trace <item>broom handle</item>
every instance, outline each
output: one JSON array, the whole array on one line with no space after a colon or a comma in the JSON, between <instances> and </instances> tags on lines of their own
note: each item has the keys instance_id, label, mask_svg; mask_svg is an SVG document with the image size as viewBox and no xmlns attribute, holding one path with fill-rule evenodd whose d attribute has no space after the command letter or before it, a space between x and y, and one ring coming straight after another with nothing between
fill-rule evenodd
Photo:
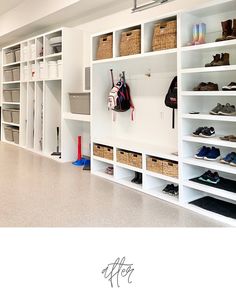
<instances>
[{"instance_id":1,"label":"broom handle","mask_svg":"<svg viewBox=\"0 0 236 295\"><path fill-rule=\"evenodd\" d=\"M82 158L82 154L81 150L82 142L81 136L78 136L78 160L81 160Z\"/></svg>"}]
</instances>

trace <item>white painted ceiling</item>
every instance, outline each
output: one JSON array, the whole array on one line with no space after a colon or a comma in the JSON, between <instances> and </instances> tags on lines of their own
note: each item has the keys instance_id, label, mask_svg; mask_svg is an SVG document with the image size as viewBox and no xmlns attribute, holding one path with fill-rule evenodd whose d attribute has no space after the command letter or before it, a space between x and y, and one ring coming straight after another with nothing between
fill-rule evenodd
<instances>
[{"instance_id":1,"label":"white painted ceiling","mask_svg":"<svg viewBox=\"0 0 236 295\"><path fill-rule=\"evenodd\" d=\"M0 15L1 15L12 9L22 2L24 1L22 0L0 0Z\"/></svg>"}]
</instances>

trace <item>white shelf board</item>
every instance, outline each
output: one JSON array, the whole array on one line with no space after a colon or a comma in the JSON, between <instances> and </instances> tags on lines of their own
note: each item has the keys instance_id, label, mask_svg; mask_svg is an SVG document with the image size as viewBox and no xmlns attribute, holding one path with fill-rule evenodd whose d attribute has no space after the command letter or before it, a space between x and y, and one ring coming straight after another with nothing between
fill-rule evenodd
<instances>
[{"instance_id":1,"label":"white shelf board","mask_svg":"<svg viewBox=\"0 0 236 295\"><path fill-rule=\"evenodd\" d=\"M8 82L4 82L2 83L3 85L12 84L17 84L21 82L22 81L12 81Z\"/></svg>"},{"instance_id":2,"label":"white shelf board","mask_svg":"<svg viewBox=\"0 0 236 295\"><path fill-rule=\"evenodd\" d=\"M236 150L236 142L224 141L222 139L221 141L219 137L209 138L198 137L190 136L184 136L183 139L183 141L199 143L206 144L214 146L220 146L224 147L235 148Z\"/></svg>"},{"instance_id":3,"label":"white shelf board","mask_svg":"<svg viewBox=\"0 0 236 295\"><path fill-rule=\"evenodd\" d=\"M3 65L4 68L7 67L20 65L20 62L13 62L15 63L11 63Z\"/></svg>"},{"instance_id":4,"label":"white shelf board","mask_svg":"<svg viewBox=\"0 0 236 295\"><path fill-rule=\"evenodd\" d=\"M94 160L102 162L109 164L114 165L114 161L107 159L95 156L92 156Z\"/></svg>"},{"instance_id":5,"label":"white shelf board","mask_svg":"<svg viewBox=\"0 0 236 295\"><path fill-rule=\"evenodd\" d=\"M78 121L90 122L91 120L91 115L74 114L68 112L66 113L64 113L63 116L64 119Z\"/></svg>"},{"instance_id":6,"label":"white shelf board","mask_svg":"<svg viewBox=\"0 0 236 295\"><path fill-rule=\"evenodd\" d=\"M114 176L112 175L110 175L106 173L103 171L93 171L93 172L92 174L96 176L101 177L107 180L114 181L115 181Z\"/></svg>"},{"instance_id":7,"label":"white shelf board","mask_svg":"<svg viewBox=\"0 0 236 295\"><path fill-rule=\"evenodd\" d=\"M145 174L148 176L150 176L160 179L165 180L165 181L177 184L179 184L179 179L177 178L171 177L161 174L153 172L146 170Z\"/></svg>"},{"instance_id":8,"label":"white shelf board","mask_svg":"<svg viewBox=\"0 0 236 295\"><path fill-rule=\"evenodd\" d=\"M181 72L182 74L199 73L213 73L217 72L232 71L236 71L236 65L231 65L227 66L224 66L208 67L190 68L186 69L182 69Z\"/></svg>"},{"instance_id":9,"label":"white shelf board","mask_svg":"<svg viewBox=\"0 0 236 295\"><path fill-rule=\"evenodd\" d=\"M42 80L47 82L50 81L60 81L63 79L61 78L46 78L48 79L46 79ZM31 81L32 83L32 80ZM34 82L34 81L33 80L33 82Z\"/></svg>"},{"instance_id":10,"label":"white shelf board","mask_svg":"<svg viewBox=\"0 0 236 295\"><path fill-rule=\"evenodd\" d=\"M48 59L54 57L58 57L62 56L62 52L58 53L52 54L45 56L45 59Z\"/></svg>"},{"instance_id":11,"label":"white shelf board","mask_svg":"<svg viewBox=\"0 0 236 295\"><path fill-rule=\"evenodd\" d=\"M20 102L2 102L2 104L7 105L20 105Z\"/></svg>"},{"instance_id":12,"label":"white shelf board","mask_svg":"<svg viewBox=\"0 0 236 295\"><path fill-rule=\"evenodd\" d=\"M44 56L40 56L42 57L37 57L36 60L43 60L44 58Z\"/></svg>"},{"instance_id":13,"label":"white shelf board","mask_svg":"<svg viewBox=\"0 0 236 295\"><path fill-rule=\"evenodd\" d=\"M116 148L133 151L133 152L142 153L151 156L153 156L161 158L178 162L178 156L173 155L171 154L177 151L173 149L168 147L158 146L152 144L136 142L125 139L117 139L110 137L106 137L108 138L93 138L92 142L110 146L112 145Z\"/></svg>"},{"instance_id":14,"label":"white shelf board","mask_svg":"<svg viewBox=\"0 0 236 295\"><path fill-rule=\"evenodd\" d=\"M177 205L178 203L179 205L179 201L178 197L173 196L169 196L169 195L162 192L163 188L164 189L163 185L162 187L158 187L150 189L145 189L144 192L148 194L164 201L166 201Z\"/></svg>"},{"instance_id":15,"label":"white shelf board","mask_svg":"<svg viewBox=\"0 0 236 295\"><path fill-rule=\"evenodd\" d=\"M138 168L128 165L121 163L117 162L115 163L117 167L123 168L129 170L141 173L145 172L143 170L143 169Z\"/></svg>"},{"instance_id":16,"label":"white shelf board","mask_svg":"<svg viewBox=\"0 0 236 295\"><path fill-rule=\"evenodd\" d=\"M127 178L124 178L116 180L116 182L122 185L124 185L129 188L130 188L143 192L142 185L140 184L141 185L133 183L132 184L130 177L125 177Z\"/></svg>"},{"instance_id":17,"label":"white shelf board","mask_svg":"<svg viewBox=\"0 0 236 295\"><path fill-rule=\"evenodd\" d=\"M218 161L210 161L199 159L198 159L193 158L183 159L183 163L195 166L202 167L212 170L219 171L231 174L236 174L236 167L231 166L226 164L223 164Z\"/></svg>"},{"instance_id":18,"label":"white shelf board","mask_svg":"<svg viewBox=\"0 0 236 295\"><path fill-rule=\"evenodd\" d=\"M225 116L205 114L195 114L197 115L189 114L184 114L183 113L182 118L186 119L201 120L217 121L228 122L236 122L236 116Z\"/></svg>"},{"instance_id":19,"label":"white shelf board","mask_svg":"<svg viewBox=\"0 0 236 295\"><path fill-rule=\"evenodd\" d=\"M185 181L184 180L183 185L189 188L195 189L206 193L207 194L218 196L226 199L236 201L236 193L231 192L224 190L216 188L206 185L194 182L189 180L190 181Z\"/></svg>"},{"instance_id":20,"label":"white shelf board","mask_svg":"<svg viewBox=\"0 0 236 295\"><path fill-rule=\"evenodd\" d=\"M182 91L181 94L183 96L194 96L192 97L199 96L208 96L212 97L227 96L236 96L236 91Z\"/></svg>"},{"instance_id":21,"label":"white shelf board","mask_svg":"<svg viewBox=\"0 0 236 295\"><path fill-rule=\"evenodd\" d=\"M11 126L20 127L20 126L21 125L17 124L10 122L10 123L2 121L2 124Z\"/></svg>"},{"instance_id":22,"label":"white shelf board","mask_svg":"<svg viewBox=\"0 0 236 295\"><path fill-rule=\"evenodd\" d=\"M221 48L227 48L227 49L236 47L236 40L228 40L230 41L214 42L197 45L189 46L185 46L181 48L181 51L184 52L195 51L202 50L207 51L211 51L215 49L219 50Z\"/></svg>"}]
</instances>

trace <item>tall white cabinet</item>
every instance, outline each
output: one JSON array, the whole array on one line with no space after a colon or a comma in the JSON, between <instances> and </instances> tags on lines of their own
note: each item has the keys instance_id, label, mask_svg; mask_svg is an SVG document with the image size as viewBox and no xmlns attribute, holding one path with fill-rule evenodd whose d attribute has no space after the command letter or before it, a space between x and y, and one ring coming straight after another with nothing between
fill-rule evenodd
<instances>
[{"instance_id":1,"label":"tall white cabinet","mask_svg":"<svg viewBox=\"0 0 236 295\"><path fill-rule=\"evenodd\" d=\"M75 160L77 156L77 136L84 132L83 122L89 123L90 116L71 115L68 92L82 92L83 88L82 74L83 70L82 33L76 29L66 28L62 28L7 47L2 50L3 69L2 70L2 89L3 93L2 110L7 109L18 108L20 111L20 120L18 125L11 122L2 122L2 141L15 144L6 140L5 127L15 127L19 129L19 146L59 161L64 162ZM6 90L16 89L20 89L20 101L16 103L4 100ZM6 54L13 49L20 49L20 60L10 64L6 62ZM18 81L12 81L6 77L7 71L16 67L20 68L20 76ZM61 153L61 158L50 155L57 150L57 130L58 126L60 131L59 138L59 149ZM54 50L50 42L51 38L59 38L62 46Z\"/></svg>"}]
</instances>

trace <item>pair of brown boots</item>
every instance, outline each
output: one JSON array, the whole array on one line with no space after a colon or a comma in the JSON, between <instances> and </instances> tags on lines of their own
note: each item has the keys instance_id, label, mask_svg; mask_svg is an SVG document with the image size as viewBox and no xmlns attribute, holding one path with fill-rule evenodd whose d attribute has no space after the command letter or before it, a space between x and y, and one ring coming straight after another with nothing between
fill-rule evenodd
<instances>
[{"instance_id":1,"label":"pair of brown boots","mask_svg":"<svg viewBox=\"0 0 236 295\"><path fill-rule=\"evenodd\" d=\"M223 53L221 54L217 54L214 56L213 57L213 61L209 63L206 64L205 67L222 66L225 66L230 65L230 59L229 61L230 56L229 53Z\"/></svg>"},{"instance_id":2,"label":"pair of brown boots","mask_svg":"<svg viewBox=\"0 0 236 295\"><path fill-rule=\"evenodd\" d=\"M216 42L230 40L236 39L236 19L232 20L228 20L223 22L221 22L222 28L222 37L216 39Z\"/></svg>"}]
</instances>

